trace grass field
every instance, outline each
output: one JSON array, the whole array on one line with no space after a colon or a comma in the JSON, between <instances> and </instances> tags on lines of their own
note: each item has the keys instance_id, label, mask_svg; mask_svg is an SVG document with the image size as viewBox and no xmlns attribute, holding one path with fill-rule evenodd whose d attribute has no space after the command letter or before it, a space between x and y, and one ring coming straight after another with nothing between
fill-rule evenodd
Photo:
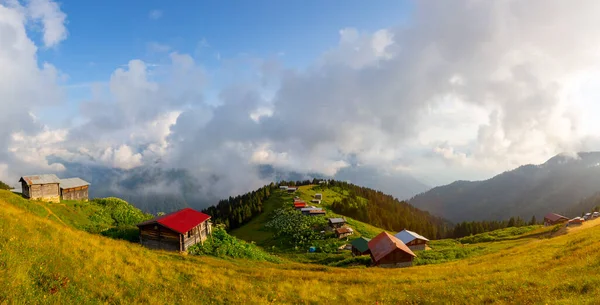
<instances>
[{"instance_id":1,"label":"grass field","mask_svg":"<svg viewBox=\"0 0 600 305\"><path fill-rule=\"evenodd\" d=\"M77 230L43 216L43 209L34 208L40 215L10 203L3 196L0 202L0 303L31 303L54 304L72 303L157 304L171 303L234 304L296 304L351 303L384 304L412 303L505 304L511 303L526 304L595 304L600 297L600 232L599 221L591 222L552 239L531 237L497 242L506 244L504 248L495 253L468 258L448 263L400 269L358 268L339 268L297 263L277 264L244 260L225 260L148 250L136 244L107 238Z\"/></svg>"}]
</instances>

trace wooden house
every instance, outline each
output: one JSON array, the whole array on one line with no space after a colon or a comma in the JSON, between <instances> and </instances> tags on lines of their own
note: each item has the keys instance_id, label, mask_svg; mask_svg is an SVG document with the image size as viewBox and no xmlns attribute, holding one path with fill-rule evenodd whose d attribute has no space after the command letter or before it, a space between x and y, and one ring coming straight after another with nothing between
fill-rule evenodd
<instances>
[{"instance_id":1,"label":"wooden house","mask_svg":"<svg viewBox=\"0 0 600 305\"><path fill-rule=\"evenodd\" d=\"M309 202L317 204L321 204L321 200L315 199L311 199L311 201Z\"/></svg>"},{"instance_id":2,"label":"wooden house","mask_svg":"<svg viewBox=\"0 0 600 305\"><path fill-rule=\"evenodd\" d=\"M305 208L306 208L306 203L304 202L296 202L294 203L294 207L297 211L298 210Z\"/></svg>"},{"instance_id":3,"label":"wooden house","mask_svg":"<svg viewBox=\"0 0 600 305\"><path fill-rule=\"evenodd\" d=\"M318 193L314 195L314 199L321 200L322 200L322 196L323 197L321 193Z\"/></svg>"},{"instance_id":4,"label":"wooden house","mask_svg":"<svg viewBox=\"0 0 600 305\"><path fill-rule=\"evenodd\" d=\"M335 234L338 239L340 239L344 238L353 234L353 230L351 228L343 227L341 228L339 228L335 229Z\"/></svg>"},{"instance_id":5,"label":"wooden house","mask_svg":"<svg viewBox=\"0 0 600 305\"><path fill-rule=\"evenodd\" d=\"M580 225L584 223L585 221L585 219L581 217L576 217L568 221L567 225Z\"/></svg>"},{"instance_id":6,"label":"wooden house","mask_svg":"<svg viewBox=\"0 0 600 305\"><path fill-rule=\"evenodd\" d=\"M352 255L356 256L369 255L370 253L369 247L368 246L368 242L372 239L364 238L366 237L361 237L356 239L351 242L352 250Z\"/></svg>"},{"instance_id":7,"label":"wooden house","mask_svg":"<svg viewBox=\"0 0 600 305\"><path fill-rule=\"evenodd\" d=\"M295 193L297 189L296 187L288 187L287 190L288 193Z\"/></svg>"},{"instance_id":8,"label":"wooden house","mask_svg":"<svg viewBox=\"0 0 600 305\"><path fill-rule=\"evenodd\" d=\"M88 191L90 183L86 182L86 181L79 178L69 178L65 179L60 179L60 194L61 200L79 200L88 201L89 196Z\"/></svg>"},{"instance_id":9,"label":"wooden house","mask_svg":"<svg viewBox=\"0 0 600 305\"><path fill-rule=\"evenodd\" d=\"M383 267L405 267L412 266L413 260L416 255L400 240L394 236L384 231L368 242L368 244L373 265Z\"/></svg>"},{"instance_id":10,"label":"wooden house","mask_svg":"<svg viewBox=\"0 0 600 305\"><path fill-rule=\"evenodd\" d=\"M569 221L569 218L566 217L555 213L549 213L544 216L544 226L549 226L558 224L563 223Z\"/></svg>"},{"instance_id":11,"label":"wooden house","mask_svg":"<svg viewBox=\"0 0 600 305\"><path fill-rule=\"evenodd\" d=\"M288 188L288 186L280 186L279 189L283 190L287 190Z\"/></svg>"},{"instance_id":12,"label":"wooden house","mask_svg":"<svg viewBox=\"0 0 600 305\"><path fill-rule=\"evenodd\" d=\"M22 192L23 196L30 199L46 201L51 202L60 202L60 192L59 188L60 180L56 175L52 174L45 175L40 175L24 176L20 178L19 182L21 182L22 188Z\"/></svg>"},{"instance_id":13,"label":"wooden house","mask_svg":"<svg viewBox=\"0 0 600 305\"><path fill-rule=\"evenodd\" d=\"M428 244L429 240L426 238L412 231L404 229L403 231L396 233L395 237L401 240L406 246L413 251L420 250L425 250L429 249Z\"/></svg>"},{"instance_id":14,"label":"wooden house","mask_svg":"<svg viewBox=\"0 0 600 305\"><path fill-rule=\"evenodd\" d=\"M346 223L345 219L343 218L329 218L328 221L330 227L336 229L334 228L339 228L343 227Z\"/></svg>"},{"instance_id":15,"label":"wooden house","mask_svg":"<svg viewBox=\"0 0 600 305\"><path fill-rule=\"evenodd\" d=\"M308 213L309 216L323 216L327 213L323 210L319 209L311 209L313 210L309 210Z\"/></svg>"},{"instance_id":16,"label":"wooden house","mask_svg":"<svg viewBox=\"0 0 600 305\"><path fill-rule=\"evenodd\" d=\"M175 251L186 251L191 246L198 243L203 243L211 233L212 229L209 215L197 211L190 208L186 208L181 210L143 222L137 225L140 231L139 236L140 242L143 246L154 249L159 249Z\"/></svg>"}]
</instances>

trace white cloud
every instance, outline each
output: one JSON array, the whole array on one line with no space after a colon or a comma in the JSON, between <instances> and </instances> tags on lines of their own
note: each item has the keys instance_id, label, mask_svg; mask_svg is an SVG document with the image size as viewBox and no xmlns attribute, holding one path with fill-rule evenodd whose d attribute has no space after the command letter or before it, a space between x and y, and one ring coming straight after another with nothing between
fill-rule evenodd
<instances>
[{"instance_id":1,"label":"white cloud","mask_svg":"<svg viewBox=\"0 0 600 305\"><path fill-rule=\"evenodd\" d=\"M38 20L42 23L44 30L43 37L44 43L46 47L53 47L63 40L66 39L68 34L65 26L66 18L66 14L61 11L58 3L48 0L30 0L27 7L29 13L34 20Z\"/></svg>"},{"instance_id":2,"label":"white cloud","mask_svg":"<svg viewBox=\"0 0 600 305\"><path fill-rule=\"evenodd\" d=\"M172 49L169 45L163 44L156 42L149 42L147 46L150 52L159 53L163 53L168 52Z\"/></svg>"},{"instance_id":3,"label":"white cloud","mask_svg":"<svg viewBox=\"0 0 600 305\"><path fill-rule=\"evenodd\" d=\"M153 20L157 20L161 18L163 16L163 12L162 10L154 9L149 12L149 18Z\"/></svg>"}]
</instances>

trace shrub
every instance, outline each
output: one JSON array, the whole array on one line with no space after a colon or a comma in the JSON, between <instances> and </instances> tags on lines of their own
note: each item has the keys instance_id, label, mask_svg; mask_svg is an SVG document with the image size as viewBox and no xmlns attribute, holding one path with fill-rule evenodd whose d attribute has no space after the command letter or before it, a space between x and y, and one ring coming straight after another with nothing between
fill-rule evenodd
<instances>
[{"instance_id":1,"label":"shrub","mask_svg":"<svg viewBox=\"0 0 600 305\"><path fill-rule=\"evenodd\" d=\"M198 244L191 246L188 250L188 254L199 255L208 255L223 258L243 258L261 261L280 262L280 259L263 251L262 249L255 245L240 240L230 235L222 228L217 227L212 230L212 236L207 239L203 244Z\"/></svg>"},{"instance_id":2,"label":"shrub","mask_svg":"<svg viewBox=\"0 0 600 305\"><path fill-rule=\"evenodd\" d=\"M132 226L145 220L151 219L153 216L150 214L145 214L140 210L121 199L113 197L106 198L94 199L93 203L104 207L104 210L97 215L93 215L99 220L104 220L110 217L114 223L115 226Z\"/></svg>"},{"instance_id":3,"label":"shrub","mask_svg":"<svg viewBox=\"0 0 600 305\"><path fill-rule=\"evenodd\" d=\"M288 207L275 210L270 221L265 224L265 227L275 232L275 237L280 237L289 238L292 244L306 244L316 240L321 240L325 238L325 234L321 233L327 225L327 220L323 217L313 217L302 215L301 212Z\"/></svg>"}]
</instances>

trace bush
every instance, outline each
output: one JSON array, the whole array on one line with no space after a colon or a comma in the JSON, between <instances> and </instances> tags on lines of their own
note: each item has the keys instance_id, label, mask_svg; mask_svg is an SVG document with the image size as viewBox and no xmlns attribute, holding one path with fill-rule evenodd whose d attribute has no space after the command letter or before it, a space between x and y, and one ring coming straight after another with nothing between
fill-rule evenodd
<instances>
[{"instance_id":1,"label":"bush","mask_svg":"<svg viewBox=\"0 0 600 305\"><path fill-rule=\"evenodd\" d=\"M279 263L280 259L265 252L257 246L240 240L230 235L222 228L217 227L212 230L212 236L207 239L203 244L197 244L192 246L188 249L188 253L194 255L208 255L223 258L243 258L261 261L266 261Z\"/></svg>"},{"instance_id":2,"label":"bush","mask_svg":"<svg viewBox=\"0 0 600 305\"><path fill-rule=\"evenodd\" d=\"M289 238L292 244L299 244L301 245L311 243L312 241L325 239L326 235L319 232L324 231L328 221L323 217L314 217L302 215L301 212L288 207L275 210L270 221L265 224L265 227L275 232L275 237L280 237Z\"/></svg>"},{"instance_id":3,"label":"bush","mask_svg":"<svg viewBox=\"0 0 600 305\"><path fill-rule=\"evenodd\" d=\"M328 264L330 266L338 267L355 266L370 266L371 264L371 257L367 255L365 256L358 256L349 258L336 262Z\"/></svg>"},{"instance_id":4,"label":"bush","mask_svg":"<svg viewBox=\"0 0 600 305\"><path fill-rule=\"evenodd\" d=\"M101 232L101 235L111 238L115 239L119 239L126 240L132 242L139 242L139 229L135 226L122 226L120 227L116 227L108 229Z\"/></svg>"},{"instance_id":5,"label":"bush","mask_svg":"<svg viewBox=\"0 0 600 305\"><path fill-rule=\"evenodd\" d=\"M145 214L140 210L121 199L113 197L96 199L91 202L105 208L104 211L99 212L97 215L93 215L97 220L104 221L109 218L113 221L115 226L133 226L143 221L153 218L152 214Z\"/></svg>"}]
</instances>

